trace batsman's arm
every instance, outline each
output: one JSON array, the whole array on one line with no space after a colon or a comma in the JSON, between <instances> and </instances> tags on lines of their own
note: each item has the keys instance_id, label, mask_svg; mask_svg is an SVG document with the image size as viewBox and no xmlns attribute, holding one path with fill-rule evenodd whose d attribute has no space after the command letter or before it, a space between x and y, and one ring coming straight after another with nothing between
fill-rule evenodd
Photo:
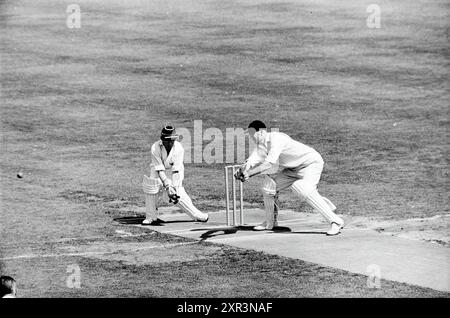
<instances>
[{"instance_id":1,"label":"batsman's arm","mask_svg":"<svg viewBox=\"0 0 450 318\"><path fill-rule=\"evenodd\" d=\"M157 171L157 172L162 182L165 189L166 189L171 186L172 186L172 182L166 175L165 171L164 170L161 170Z\"/></svg>"},{"instance_id":2,"label":"batsman's arm","mask_svg":"<svg viewBox=\"0 0 450 318\"><path fill-rule=\"evenodd\" d=\"M181 176L179 172L180 171L172 171L172 185L176 188L180 186L181 186Z\"/></svg>"}]
</instances>

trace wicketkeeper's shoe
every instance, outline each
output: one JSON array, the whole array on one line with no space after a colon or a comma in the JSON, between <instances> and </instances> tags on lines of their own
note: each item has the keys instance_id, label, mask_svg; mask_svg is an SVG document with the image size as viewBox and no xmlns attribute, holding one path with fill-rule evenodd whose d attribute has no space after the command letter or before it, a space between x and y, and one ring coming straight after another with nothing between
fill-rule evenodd
<instances>
[{"instance_id":1,"label":"wicketkeeper's shoe","mask_svg":"<svg viewBox=\"0 0 450 318\"><path fill-rule=\"evenodd\" d=\"M256 231L262 231L266 230L266 224L268 223L264 222L258 225L253 227L253 230Z\"/></svg>"},{"instance_id":2,"label":"wicketkeeper's shoe","mask_svg":"<svg viewBox=\"0 0 450 318\"><path fill-rule=\"evenodd\" d=\"M156 220L146 219L143 221L142 220L142 225L147 225L158 226L165 222L164 221L158 218Z\"/></svg>"},{"instance_id":3,"label":"wicketkeeper's shoe","mask_svg":"<svg viewBox=\"0 0 450 318\"><path fill-rule=\"evenodd\" d=\"M344 227L344 222L343 222L340 224L333 222L331 225L331 229L327 232L325 233L329 236L331 236L339 234L341 229Z\"/></svg>"},{"instance_id":4,"label":"wicketkeeper's shoe","mask_svg":"<svg viewBox=\"0 0 450 318\"><path fill-rule=\"evenodd\" d=\"M278 226L277 222L274 222L273 227L271 227L267 226L267 222L263 222L263 223L254 227L253 228L254 231L258 231L273 230L273 228Z\"/></svg>"}]
</instances>

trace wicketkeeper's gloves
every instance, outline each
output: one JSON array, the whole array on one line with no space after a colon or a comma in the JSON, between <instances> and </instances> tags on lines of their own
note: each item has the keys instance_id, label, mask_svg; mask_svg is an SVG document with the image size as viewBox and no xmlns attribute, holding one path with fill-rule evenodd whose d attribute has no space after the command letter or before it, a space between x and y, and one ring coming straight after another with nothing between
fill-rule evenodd
<instances>
[{"instance_id":1,"label":"wicketkeeper's gloves","mask_svg":"<svg viewBox=\"0 0 450 318\"><path fill-rule=\"evenodd\" d=\"M240 180L242 182L243 182L245 181L245 177L242 169L240 167L235 173L234 175L235 179Z\"/></svg>"}]
</instances>

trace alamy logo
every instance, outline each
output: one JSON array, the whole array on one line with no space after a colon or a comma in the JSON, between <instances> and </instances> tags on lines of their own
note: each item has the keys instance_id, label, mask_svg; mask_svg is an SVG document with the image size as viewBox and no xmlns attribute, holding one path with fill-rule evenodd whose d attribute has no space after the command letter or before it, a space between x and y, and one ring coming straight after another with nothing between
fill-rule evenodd
<instances>
[{"instance_id":1,"label":"alamy logo","mask_svg":"<svg viewBox=\"0 0 450 318\"><path fill-rule=\"evenodd\" d=\"M381 28L381 10L379 5L375 4L372 4L367 7L366 12L371 14L367 17L366 24L369 29L370 28Z\"/></svg>"},{"instance_id":2,"label":"alamy logo","mask_svg":"<svg viewBox=\"0 0 450 318\"><path fill-rule=\"evenodd\" d=\"M80 28L81 26L81 10L79 5L77 4L71 4L67 6L66 13L69 14L67 17L66 23L67 27L71 29L76 28Z\"/></svg>"},{"instance_id":3,"label":"alamy logo","mask_svg":"<svg viewBox=\"0 0 450 318\"><path fill-rule=\"evenodd\" d=\"M368 273L367 283L367 287L370 288L377 288L377 289L381 288L381 267L375 264L370 264L366 269L367 275Z\"/></svg>"},{"instance_id":4,"label":"alamy logo","mask_svg":"<svg viewBox=\"0 0 450 318\"><path fill-rule=\"evenodd\" d=\"M74 264L67 266L66 272L71 274L67 277L66 282L66 286L69 288L81 288L81 272L80 268L77 264Z\"/></svg>"},{"instance_id":5,"label":"alamy logo","mask_svg":"<svg viewBox=\"0 0 450 318\"><path fill-rule=\"evenodd\" d=\"M205 163L209 164L218 163L228 163L243 162L253 150L256 146L246 133L243 128L226 128L225 131L215 127L210 127L203 130L203 124L201 120L194 120L192 131L183 127L175 129L180 136L179 140L185 150L184 159L184 163ZM272 128L267 131L279 131L279 128Z\"/></svg>"}]
</instances>

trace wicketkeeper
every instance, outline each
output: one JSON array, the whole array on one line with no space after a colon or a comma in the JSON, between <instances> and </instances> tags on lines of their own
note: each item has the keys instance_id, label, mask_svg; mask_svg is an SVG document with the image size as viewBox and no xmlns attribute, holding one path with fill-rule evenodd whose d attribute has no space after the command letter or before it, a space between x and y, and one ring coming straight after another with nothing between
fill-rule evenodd
<instances>
[{"instance_id":1,"label":"wicketkeeper","mask_svg":"<svg viewBox=\"0 0 450 318\"><path fill-rule=\"evenodd\" d=\"M344 226L344 221L333 212L337 209L331 201L319 194L317 187L323 168L324 162L320 154L312 148L293 139L284 133L276 132L267 132L265 124L257 119L248 125L248 133L257 146L246 162L235 174L235 178L244 182L251 177L261 174L266 174L265 182L262 188L266 219L262 225L256 226L254 230L270 230L277 225L276 217L278 209L277 199L278 193L290 187L296 195L320 213L331 224L331 228L326 235L337 235Z\"/></svg>"},{"instance_id":2,"label":"wicketkeeper","mask_svg":"<svg viewBox=\"0 0 450 318\"><path fill-rule=\"evenodd\" d=\"M159 225L164 222L158 218L157 201L159 193L163 188L166 192L170 202L178 206L194 220L204 222L208 221L208 214L203 213L196 208L182 185L184 177L184 165L183 161L184 155L184 150L180 142L177 141L178 137L173 126L165 126L162 130L160 139L151 146L151 155L150 176L144 175L143 180L143 191L145 195L145 199L146 219L141 223L145 225Z\"/></svg>"}]
</instances>

